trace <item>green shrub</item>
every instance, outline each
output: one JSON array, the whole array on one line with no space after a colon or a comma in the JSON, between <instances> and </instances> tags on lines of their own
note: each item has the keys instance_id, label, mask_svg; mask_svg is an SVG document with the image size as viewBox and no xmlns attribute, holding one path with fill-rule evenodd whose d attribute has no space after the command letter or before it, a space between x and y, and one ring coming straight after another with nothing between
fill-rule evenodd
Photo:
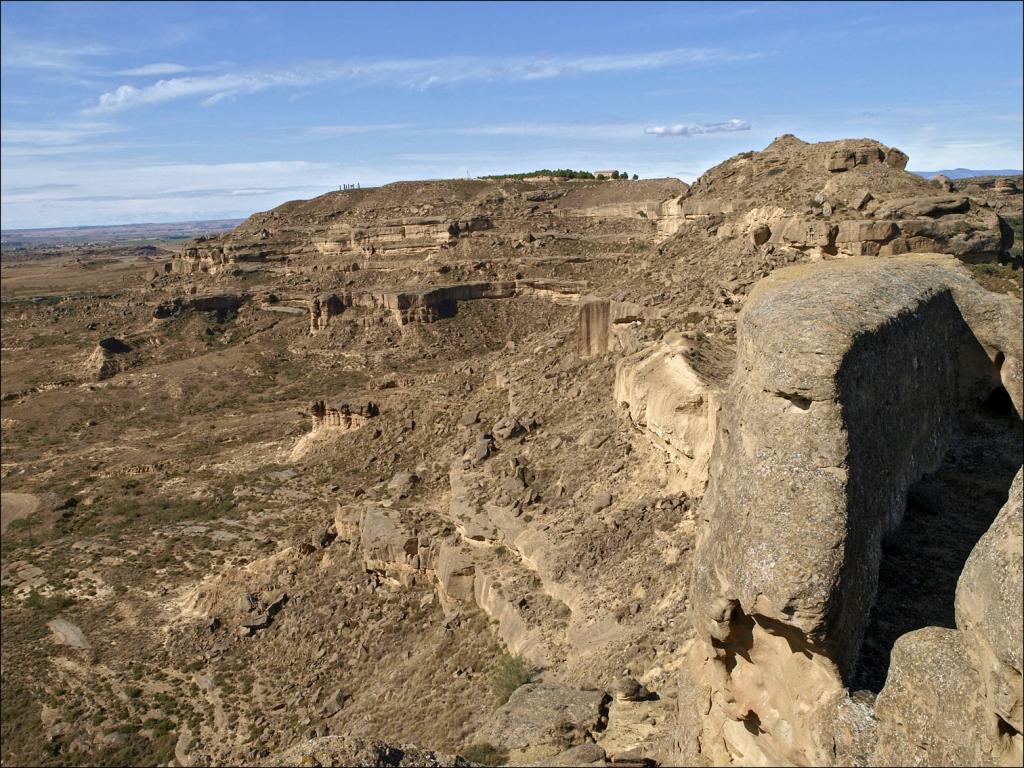
<instances>
[{"instance_id":1,"label":"green shrub","mask_svg":"<svg viewBox=\"0 0 1024 768\"><path fill-rule=\"evenodd\" d=\"M507 751L486 742L479 742L471 745L463 749L460 753L462 757L472 763L487 766L502 766L506 764L509 756Z\"/></svg>"},{"instance_id":2,"label":"green shrub","mask_svg":"<svg viewBox=\"0 0 1024 768\"><path fill-rule=\"evenodd\" d=\"M587 179L591 180L595 178L594 174L588 171L581 171L569 169L541 169L529 172L498 175L490 175L485 178L494 179L521 179L529 177L542 176L558 177L569 179Z\"/></svg>"},{"instance_id":3,"label":"green shrub","mask_svg":"<svg viewBox=\"0 0 1024 768\"><path fill-rule=\"evenodd\" d=\"M53 616L59 613L66 608L74 604L74 599L66 596L52 595L48 597L44 597L39 593L33 589L25 600L25 607L39 611L47 615Z\"/></svg>"},{"instance_id":4,"label":"green shrub","mask_svg":"<svg viewBox=\"0 0 1024 768\"><path fill-rule=\"evenodd\" d=\"M534 671L523 656L518 654L514 655L503 653L499 660L492 681L492 689L500 705L506 703L513 692L523 685L531 681Z\"/></svg>"}]
</instances>

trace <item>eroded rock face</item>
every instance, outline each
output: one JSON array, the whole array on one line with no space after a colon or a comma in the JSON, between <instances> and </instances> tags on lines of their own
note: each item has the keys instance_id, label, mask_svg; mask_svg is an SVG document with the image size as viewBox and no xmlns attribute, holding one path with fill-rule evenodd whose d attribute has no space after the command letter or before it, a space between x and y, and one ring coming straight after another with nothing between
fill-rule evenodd
<instances>
[{"instance_id":1,"label":"eroded rock face","mask_svg":"<svg viewBox=\"0 0 1024 768\"><path fill-rule=\"evenodd\" d=\"M108 337L101 340L87 360L85 366L86 372L98 381L108 379L121 371L124 366L124 355L132 351L132 347L122 340L114 337Z\"/></svg>"},{"instance_id":2,"label":"eroded rock face","mask_svg":"<svg viewBox=\"0 0 1024 768\"><path fill-rule=\"evenodd\" d=\"M1005 505L988 531L972 551L959 581L956 596L956 620L972 665L980 677L982 750L986 759L997 765L1020 765L1022 758L1024 723L1024 696L1022 692L1022 595L1024 591L1024 525L1022 521L1022 473L1018 472Z\"/></svg>"},{"instance_id":3,"label":"eroded rock face","mask_svg":"<svg viewBox=\"0 0 1024 768\"><path fill-rule=\"evenodd\" d=\"M876 705L876 714L879 722L877 743L872 764L888 766L913 765L973 765L992 764L984 760L978 735L981 730L981 714L977 697L980 680L968 660L962 633L952 629L929 627L902 636L893 647L889 676Z\"/></svg>"},{"instance_id":4,"label":"eroded rock face","mask_svg":"<svg viewBox=\"0 0 1024 768\"><path fill-rule=\"evenodd\" d=\"M731 350L704 348L704 357L696 354L699 344L679 336L670 336L653 347L621 359L616 364L614 395L616 402L627 409L631 421L646 432L657 445L671 454L685 477L683 487L690 491L702 492L707 479L707 469L714 441L724 379L721 375L723 359L731 361ZM702 366L711 357L712 364Z\"/></svg>"},{"instance_id":5,"label":"eroded rock face","mask_svg":"<svg viewBox=\"0 0 1024 768\"><path fill-rule=\"evenodd\" d=\"M969 262L990 261L1009 251L1013 233L987 197L956 193L937 195L935 186L905 170L907 155L872 140L848 140L810 144L788 135L780 137L761 152L744 152L709 170L680 198L668 207L678 220L674 232L687 223L698 223L724 240L742 240L758 248L795 251L813 260L831 256L889 256L910 253L948 253Z\"/></svg>"},{"instance_id":6,"label":"eroded rock face","mask_svg":"<svg viewBox=\"0 0 1024 768\"><path fill-rule=\"evenodd\" d=\"M310 303L310 333L314 334L327 328L332 318L344 312L344 304L336 294L323 294L312 299Z\"/></svg>"},{"instance_id":7,"label":"eroded rock face","mask_svg":"<svg viewBox=\"0 0 1024 768\"><path fill-rule=\"evenodd\" d=\"M833 733L847 701L844 685L853 669L874 600L883 539L900 525L909 486L936 465L946 451L960 408L1005 385L1015 403L1020 403L1020 378L1014 372L1022 355L1020 303L982 290L950 258L924 257L883 261L849 260L780 270L758 285L746 304L738 325L736 374L724 396L697 548L691 597L697 640L694 650L698 691L692 700L704 701L699 750L714 762L826 764L846 749L864 749L854 738L839 744Z\"/></svg>"},{"instance_id":8,"label":"eroded rock face","mask_svg":"<svg viewBox=\"0 0 1024 768\"><path fill-rule=\"evenodd\" d=\"M405 586L432 579L437 550L430 537L411 532L388 509L367 505L360 517L360 534L359 545L362 552L365 568Z\"/></svg>"},{"instance_id":9,"label":"eroded rock face","mask_svg":"<svg viewBox=\"0 0 1024 768\"><path fill-rule=\"evenodd\" d=\"M245 294L211 294L187 298L176 298L158 305L154 310L153 315L154 319L165 319L186 312L194 311L207 312L225 312L236 311L251 298Z\"/></svg>"},{"instance_id":10,"label":"eroded rock face","mask_svg":"<svg viewBox=\"0 0 1024 768\"><path fill-rule=\"evenodd\" d=\"M352 405L346 402L330 403L323 401L315 401L311 407L312 425L312 432L316 432L322 429L332 427L347 431L360 428L365 425L368 420L379 415L379 408L374 402L369 402L364 405Z\"/></svg>"},{"instance_id":11,"label":"eroded rock face","mask_svg":"<svg viewBox=\"0 0 1024 768\"><path fill-rule=\"evenodd\" d=\"M585 358L599 355L612 351L635 352L637 345L635 334L631 333L634 327L642 325L645 321L659 317L664 313L654 308L644 307L634 303L618 301L594 296L585 296L580 301L578 325L578 346L580 356Z\"/></svg>"}]
</instances>

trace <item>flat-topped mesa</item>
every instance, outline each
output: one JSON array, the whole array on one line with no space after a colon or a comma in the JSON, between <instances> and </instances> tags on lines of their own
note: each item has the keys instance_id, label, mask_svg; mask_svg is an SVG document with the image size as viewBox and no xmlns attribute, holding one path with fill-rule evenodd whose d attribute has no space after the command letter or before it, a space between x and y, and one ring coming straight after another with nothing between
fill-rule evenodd
<instances>
[{"instance_id":1,"label":"flat-topped mesa","mask_svg":"<svg viewBox=\"0 0 1024 768\"><path fill-rule=\"evenodd\" d=\"M696 751L717 764L867 764L873 745L859 740L872 719L844 691L862 661L862 647L878 591L884 541L901 526L911 486L938 468L961 428L961 419L995 396L1006 397L1021 415L1024 348L1020 300L984 291L951 257L935 256L839 260L778 270L755 287L738 320L736 370L723 397L694 557L691 614L697 640L690 653L692 672L681 692L680 734L683 757ZM988 734L971 732L971 739L990 740L997 729Z\"/></svg>"},{"instance_id":2,"label":"flat-topped mesa","mask_svg":"<svg viewBox=\"0 0 1024 768\"><path fill-rule=\"evenodd\" d=\"M402 182L375 188L333 192L308 200L293 201L254 215L230 232L191 241L174 260L174 272L186 274L285 268L292 271L315 267L346 271L367 268L389 269L402 262L441 259L503 259L524 254L523 248L549 254L553 242L576 255L583 240L589 252L615 252L627 241L655 239L662 214L662 201L685 192L688 186L676 179L658 179L607 184L597 181L448 180Z\"/></svg>"},{"instance_id":3,"label":"flat-topped mesa","mask_svg":"<svg viewBox=\"0 0 1024 768\"><path fill-rule=\"evenodd\" d=\"M371 401L365 405L353 406L346 402L328 403L321 400L313 403L311 408L312 426L312 433L327 428L338 428L345 431L358 429L365 425L368 420L379 415L379 407Z\"/></svg>"}]
</instances>

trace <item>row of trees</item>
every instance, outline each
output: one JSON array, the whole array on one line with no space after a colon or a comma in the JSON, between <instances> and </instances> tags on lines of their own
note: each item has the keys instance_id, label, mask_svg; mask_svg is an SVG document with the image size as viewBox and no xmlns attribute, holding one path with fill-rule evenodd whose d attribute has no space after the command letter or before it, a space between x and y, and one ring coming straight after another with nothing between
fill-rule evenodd
<instances>
[{"instance_id":1,"label":"row of trees","mask_svg":"<svg viewBox=\"0 0 1024 768\"><path fill-rule=\"evenodd\" d=\"M568 169L542 169L529 172L495 175L491 175L486 178L499 179L522 179L532 177L556 177L568 179L599 180L604 180L606 176L587 171ZM629 173L615 170L611 172L611 179L629 179ZM635 181L639 178L636 173L632 177Z\"/></svg>"}]
</instances>

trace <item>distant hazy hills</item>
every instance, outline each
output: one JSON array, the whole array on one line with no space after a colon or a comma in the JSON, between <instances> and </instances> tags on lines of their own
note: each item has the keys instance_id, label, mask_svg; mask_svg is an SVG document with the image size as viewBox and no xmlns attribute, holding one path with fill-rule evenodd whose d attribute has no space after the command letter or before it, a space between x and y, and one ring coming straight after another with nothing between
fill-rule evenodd
<instances>
[{"instance_id":1,"label":"distant hazy hills","mask_svg":"<svg viewBox=\"0 0 1024 768\"><path fill-rule=\"evenodd\" d=\"M199 236L227 231L241 223L245 219L220 219L214 220L162 223L145 223L121 225L26 229L5 229L0 232L0 243L5 248L51 245L121 242L137 241L142 242L191 239Z\"/></svg>"},{"instance_id":2,"label":"distant hazy hills","mask_svg":"<svg viewBox=\"0 0 1024 768\"><path fill-rule=\"evenodd\" d=\"M943 175L952 180L982 176L1002 176L1023 175L1024 171L1016 169L979 170L963 168L952 169L933 171L911 171L911 172L928 179L936 175Z\"/></svg>"}]
</instances>

